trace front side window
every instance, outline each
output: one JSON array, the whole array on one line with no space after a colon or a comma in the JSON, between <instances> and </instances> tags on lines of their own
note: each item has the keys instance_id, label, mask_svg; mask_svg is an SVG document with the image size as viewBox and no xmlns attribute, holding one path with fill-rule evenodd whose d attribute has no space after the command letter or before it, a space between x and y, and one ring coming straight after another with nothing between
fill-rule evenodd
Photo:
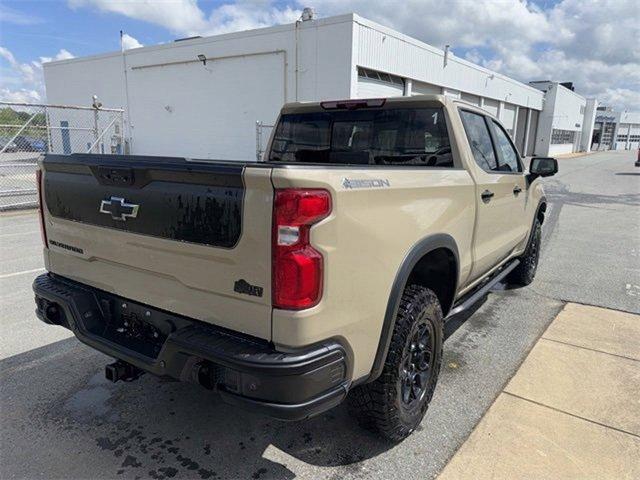
<instances>
[{"instance_id":1,"label":"front side window","mask_svg":"<svg viewBox=\"0 0 640 480\"><path fill-rule=\"evenodd\" d=\"M389 108L384 109L329 110L316 112L282 115L275 132L269 157L270 162L296 162L334 164L404 165L435 167L453 167L454 165L446 122L442 108Z\"/></svg>"},{"instance_id":2,"label":"front side window","mask_svg":"<svg viewBox=\"0 0 640 480\"><path fill-rule=\"evenodd\" d=\"M461 109L460 113L468 140L471 149L476 163L484 170L488 172L498 171L498 166L489 130L483 115Z\"/></svg>"},{"instance_id":3,"label":"front side window","mask_svg":"<svg viewBox=\"0 0 640 480\"><path fill-rule=\"evenodd\" d=\"M492 121L494 133L496 138L499 166L499 171L510 172L518 172L522 171L518 158L518 154L503 128L496 122Z\"/></svg>"}]
</instances>

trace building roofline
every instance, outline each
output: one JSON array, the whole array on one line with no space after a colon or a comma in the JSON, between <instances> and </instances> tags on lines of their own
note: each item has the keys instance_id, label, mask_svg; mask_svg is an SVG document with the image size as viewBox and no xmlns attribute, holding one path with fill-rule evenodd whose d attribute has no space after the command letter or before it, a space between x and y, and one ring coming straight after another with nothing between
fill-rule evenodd
<instances>
[{"instance_id":1,"label":"building roofline","mask_svg":"<svg viewBox=\"0 0 640 480\"><path fill-rule=\"evenodd\" d=\"M583 100L587 101L587 97L584 96L578 93L577 92L566 87L560 82L551 80L539 80L535 81L531 81L528 83L533 84L550 84L553 86L560 87L568 92L569 92ZM595 100L597 99L593 98L591 99Z\"/></svg>"},{"instance_id":2,"label":"building roofline","mask_svg":"<svg viewBox=\"0 0 640 480\"><path fill-rule=\"evenodd\" d=\"M438 48L407 35L356 14L353 14L355 22L366 27L378 30L382 32L419 48L444 57L444 50ZM488 75L493 75L496 77L522 88L522 87L535 93L540 94L540 90L505 75L473 63L455 55L449 57L448 61L452 62L456 62L484 73Z\"/></svg>"},{"instance_id":3,"label":"building roofline","mask_svg":"<svg viewBox=\"0 0 640 480\"><path fill-rule=\"evenodd\" d=\"M45 63L43 67L53 66L97 60L115 57L138 55L137 54L198 45L203 45L240 38L246 38L270 34L280 32L292 31L298 23L303 28L315 27L319 26L353 22L355 14L349 13L323 18L319 18L312 21L304 22L296 22L253 29L207 36L196 37L188 39L178 39L165 43L130 49L123 51L116 51L108 52L68 59L58 60Z\"/></svg>"}]
</instances>

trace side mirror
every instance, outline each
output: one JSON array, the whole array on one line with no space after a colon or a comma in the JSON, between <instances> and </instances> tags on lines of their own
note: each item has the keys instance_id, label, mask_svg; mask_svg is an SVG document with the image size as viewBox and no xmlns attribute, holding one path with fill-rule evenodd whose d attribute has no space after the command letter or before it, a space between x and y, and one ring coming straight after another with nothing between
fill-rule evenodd
<instances>
[{"instance_id":1,"label":"side mirror","mask_svg":"<svg viewBox=\"0 0 640 480\"><path fill-rule=\"evenodd\" d=\"M530 174L535 175L533 176L547 177L555 175L558 171L558 163L555 158L547 157L534 157L531 161L529 169Z\"/></svg>"}]
</instances>

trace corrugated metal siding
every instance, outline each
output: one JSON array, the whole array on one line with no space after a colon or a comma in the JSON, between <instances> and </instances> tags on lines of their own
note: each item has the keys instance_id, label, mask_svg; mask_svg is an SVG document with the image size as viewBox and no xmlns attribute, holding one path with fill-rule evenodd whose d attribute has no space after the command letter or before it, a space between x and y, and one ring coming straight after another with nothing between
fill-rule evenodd
<instances>
[{"instance_id":1,"label":"corrugated metal siding","mask_svg":"<svg viewBox=\"0 0 640 480\"><path fill-rule=\"evenodd\" d=\"M463 92L499 100L509 99L511 103L536 109L542 109L543 93L513 80L464 61L450 54L446 68L444 64L443 52L435 48L373 23L369 24L362 18L356 24L357 51L355 61L357 65L402 76L413 80L447 87Z\"/></svg>"}]
</instances>

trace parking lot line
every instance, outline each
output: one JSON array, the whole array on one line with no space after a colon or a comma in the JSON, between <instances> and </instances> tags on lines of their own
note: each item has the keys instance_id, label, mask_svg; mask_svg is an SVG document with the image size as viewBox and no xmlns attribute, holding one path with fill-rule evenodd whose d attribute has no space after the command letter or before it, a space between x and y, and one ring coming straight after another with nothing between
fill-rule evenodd
<instances>
[{"instance_id":1,"label":"parking lot line","mask_svg":"<svg viewBox=\"0 0 640 480\"><path fill-rule=\"evenodd\" d=\"M12 237L16 236L29 235L33 235L39 233L39 231L37 230L33 230L31 231L21 232L4 234L0 234L0 238Z\"/></svg>"},{"instance_id":2,"label":"parking lot line","mask_svg":"<svg viewBox=\"0 0 640 480\"><path fill-rule=\"evenodd\" d=\"M16 272L5 274L0 275L0 279L3 279L18 276L20 275L33 273L46 270L43 268L36 268L38 269L34 269Z\"/></svg>"}]
</instances>

